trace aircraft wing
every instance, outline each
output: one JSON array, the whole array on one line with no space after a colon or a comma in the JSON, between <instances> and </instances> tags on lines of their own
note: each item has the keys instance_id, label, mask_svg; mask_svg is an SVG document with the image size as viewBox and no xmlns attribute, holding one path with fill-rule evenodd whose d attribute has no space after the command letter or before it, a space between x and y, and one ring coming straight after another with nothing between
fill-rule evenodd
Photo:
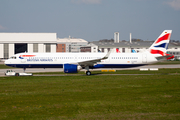
<instances>
[{"instance_id":1,"label":"aircraft wing","mask_svg":"<svg viewBox=\"0 0 180 120\"><path fill-rule=\"evenodd\" d=\"M101 62L101 60L108 59L111 52L111 50L103 57L98 59L94 59L82 61L78 61L75 63L68 63L71 64L77 64L81 66L81 67L92 66L98 62Z\"/></svg>"},{"instance_id":2,"label":"aircraft wing","mask_svg":"<svg viewBox=\"0 0 180 120\"><path fill-rule=\"evenodd\" d=\"M98 62L99 62L104 59L101 59L103 58L99 59L96 59L84 61L78 62L79 65L83 67L88 66L92 66Z\"/></svg>"}]
</instances>

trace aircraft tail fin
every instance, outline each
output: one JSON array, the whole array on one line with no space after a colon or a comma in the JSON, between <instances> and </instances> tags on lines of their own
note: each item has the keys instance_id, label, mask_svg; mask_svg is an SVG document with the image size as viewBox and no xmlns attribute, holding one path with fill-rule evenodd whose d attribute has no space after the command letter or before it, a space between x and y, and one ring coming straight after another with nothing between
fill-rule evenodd
<instances>
[{"instance_id":1,"label":"aircraft tail fin","mask_svg":"<svg viewBox=\"0 0 180 120\"><path fill-rule=\"evenodd\" d=\"M150 46L149 51L151 54L158 54L162 56L165 56L166 55L166 51L168 48L169 43L172 31L173 30L164 30L161 35L157 38L155 42Z\"/></svg>"}]
</instances>

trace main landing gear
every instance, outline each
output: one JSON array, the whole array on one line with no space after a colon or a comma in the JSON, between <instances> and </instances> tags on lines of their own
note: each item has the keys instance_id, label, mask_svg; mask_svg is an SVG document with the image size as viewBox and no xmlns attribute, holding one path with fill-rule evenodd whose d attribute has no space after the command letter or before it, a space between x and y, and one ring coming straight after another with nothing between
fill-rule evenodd
<instances>
[{"instance_id":1,"label":"main landing gear","mask_svg":"<svg viewBox=\"0 0 180 120\"><path fill-rule=\"evenodd\" d=\"M91 72L90 71L86 71L86 75L89 76L91 75Z\"/></svg>"},{"instance_id":2,"label":"main landing gear","mask_svg":"<svg viewBox=\"0 0 180 120\"><path fill-rule=\"evenodd\" d=\"M91 75L91 72L89 70L89 66L87 66L84 68L88 71L86 71L86 75L89 76Z\"/></svg>"},{"instance_id":3,"label":"main landing gear","mask_svg":"<svg viewBox=\"0 0 180 120\"><path fill-rule=\"evenodd\" d=\"M23 68L23 72L25 73L26 68Z\"/></svg>"}]
</instances>

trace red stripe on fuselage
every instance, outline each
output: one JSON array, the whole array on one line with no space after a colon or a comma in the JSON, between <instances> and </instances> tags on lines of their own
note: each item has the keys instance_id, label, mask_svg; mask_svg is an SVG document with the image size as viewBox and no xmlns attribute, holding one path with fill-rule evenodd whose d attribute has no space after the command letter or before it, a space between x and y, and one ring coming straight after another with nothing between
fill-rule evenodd
<instances>
[{"instance_id":1,"label":"red stripe on fuselage","mask_svg":"<svg viewBox=\"0 0 180 120\"><path fill-rule=\"evenodd\" d=\"M20 55L20 57L33 57L37 55L35 55Z\"/></svg>"}]
</instances>

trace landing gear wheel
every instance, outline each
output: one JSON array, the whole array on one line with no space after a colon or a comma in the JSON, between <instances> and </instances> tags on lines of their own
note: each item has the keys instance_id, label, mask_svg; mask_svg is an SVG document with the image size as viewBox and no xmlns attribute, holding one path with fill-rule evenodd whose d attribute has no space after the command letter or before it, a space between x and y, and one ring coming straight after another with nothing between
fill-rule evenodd
<instances>
[{"instance_id":1,"label":"landing gear wheel","mask_svg":"<svg viewBox=\"0 0 180 120\"><path fill-rule=\"evenodd\" d=\"M88 71L87 70L86 75L90 76L92 74L90 73L92 72Z\"/></svg>"},{"instance_id":2,"label":"landing gear wheel","mask_svg":"<svg viewBox=\"0 0 180 120\"><path fill-rule=\"evenodd\" d=\"M19 73L16 73L15 76L19 76Z\"/></svg>"}]
</instances>

